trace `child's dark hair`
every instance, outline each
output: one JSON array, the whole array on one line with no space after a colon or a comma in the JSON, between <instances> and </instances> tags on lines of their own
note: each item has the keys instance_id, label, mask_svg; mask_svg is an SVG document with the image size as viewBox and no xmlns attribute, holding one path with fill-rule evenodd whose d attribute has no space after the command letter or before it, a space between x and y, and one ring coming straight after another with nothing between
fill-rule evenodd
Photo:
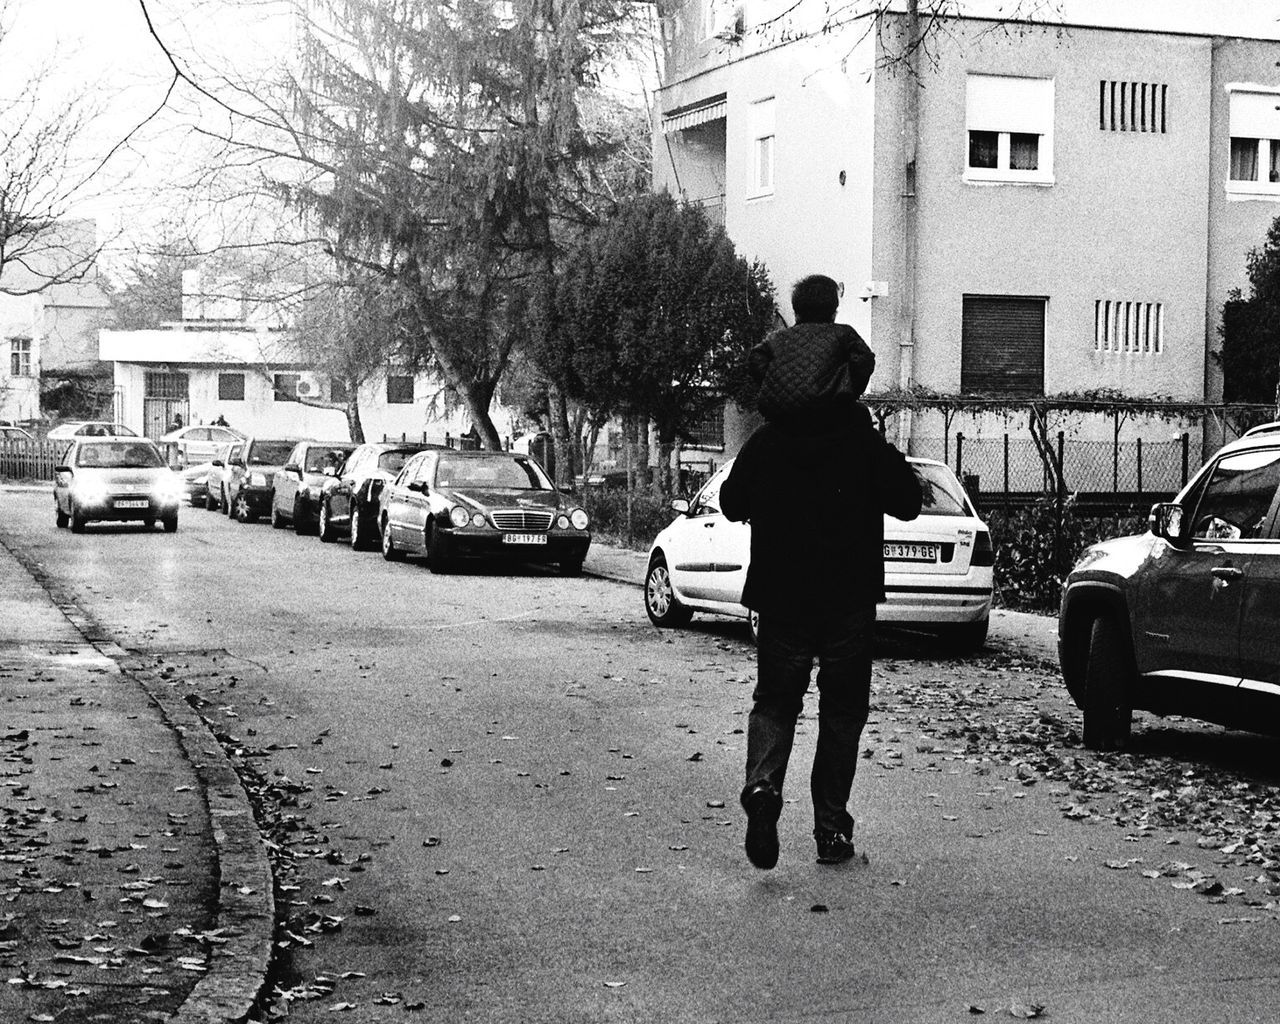
<instances>
[{"instance_id":1,"label":"child's dark hair","mask_svg":"<svg viewBox=\"0 0 1280 1024\"><path fill-rule=\"evenodd\" d=\"M802 279L794 285L791 296L792 307L797 322L820 323L833 321L839 304L839 287L833 279L823 275L811 275Z\"/></svg>"}]
</instances>

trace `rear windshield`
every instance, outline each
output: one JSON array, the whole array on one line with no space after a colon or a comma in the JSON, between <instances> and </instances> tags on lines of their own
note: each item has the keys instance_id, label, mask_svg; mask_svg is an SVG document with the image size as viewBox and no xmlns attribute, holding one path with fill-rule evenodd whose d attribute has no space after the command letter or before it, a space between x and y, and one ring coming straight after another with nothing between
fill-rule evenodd
<instances>
[{"instance_id":1,"label":"rear windshield","mask_svg":"<svg viewBox=\"0 0 1280 1024\"><path fill-rule=\"evenodd\" d=\"M412 450L401 451L395 450L382 453L379 457L377 462L378 468L391 474L397 474L411 455L416 453Z\"/></svg>"},{"instance_id":2,"label":"rear windshield","mask_svg":"<svg viewBox=\"0 0 1280 1024\"><path fill-rule=\"evenodd\" d=\"M439 460L436 472L436 486L447 488L465 488L469 487L507 489L548 490L552 488L551 483L535 464L521 457L479 458L463 458L442 456Z\"/></svg>"},{"instance_id":3,"label":"rear windshield","mask_svg":"<svg viewBox=\"0 0 1280 1024\"><path fill-rule=\"evenodd\" d=\"M327 465L336 468L343 463L350 451L346 449L335 449L319 447L314 447L308 450L305 463L305 471L313 473L322 472Z\"/></svg>"},{"instance_id":4,"label":"rear windshield","mask_svg":"<svg viewBox=\"0 0 1280 1024\"><path fill-rule=\"evenodd\" d=\"M84 445L78 450L77 465L81 467L112 468L151 468L162 467L166 465L156 448L149 443L127 442Z\"/></svg>"},{"instance_id":5,"label":"rear windshield","mask_svg":"<svg viewBox=\"0 0 1280 1024\"><path fill-rule=\"evenodd\" d=\"M248 463L252 465L283 465L296 445L296 442L284 441L260 441L253 444L249 454Z\"/></svg>"},{"instance_id":6,"label":"rear windshield","mask_svg":"<svg viewBox=\"0 0 1280 1024\"><path fill-rule=\"evenodd\" d=\"M951 471L943 467L926 464L913 464L913 468L920 479L922 487L922 502L921 515L948 516L969 516L969 512L959 482Z\"/></svg>"}]
</instances>

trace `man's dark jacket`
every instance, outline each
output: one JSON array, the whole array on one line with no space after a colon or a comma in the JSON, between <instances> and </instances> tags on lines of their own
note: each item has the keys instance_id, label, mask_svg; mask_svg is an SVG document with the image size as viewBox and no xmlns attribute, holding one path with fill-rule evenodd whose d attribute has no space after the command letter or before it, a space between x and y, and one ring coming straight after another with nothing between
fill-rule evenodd
<instances>
[{"instance_id":1,"label":"man's dark jacket","mask_svg":"<svg viewBox=\"0 0 1280 1024\"><path fill-rule=\"evenodd\" d=\"M861 405L849 428L836 434L800 437L767 424L755 431L744 445L720 491L720 507L728 519L751 522L750 562L742 602L757 612L797 617L873 606L884 599L883 514L910 521L921 512L921 490L917 476L901 453L881 437Z\"/></svg>"}]
</instances>

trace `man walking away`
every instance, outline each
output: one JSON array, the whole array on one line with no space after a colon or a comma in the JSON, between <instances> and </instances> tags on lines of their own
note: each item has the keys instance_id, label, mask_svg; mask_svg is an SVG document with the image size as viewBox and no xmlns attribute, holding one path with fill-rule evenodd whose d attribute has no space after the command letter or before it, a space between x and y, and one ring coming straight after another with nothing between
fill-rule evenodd
<instances>
[{"instance_id":1,"label":"man walking away","mask_svg":"<svg viewBox=\"0 0 1280 1024\"><path fill-rule=\"evenodd\" d=\"M806 437L767 422L748 439L720 490L721 509L730 520L751 522L750 562L742 602L759 615L756 686L748 726L746 782L740 799L748 817L746 852L752 864L764 870L776 866L779 851L777 829L786 770L814 659L818 659L819 730L810 779L818 863L840 863L854 856L853 819L847 809L855 770L860 736L868 716L875 605L884 599L883 514L910 521L920 513L921 493L918 478L900 452L880 436L864 406L854 402L836 430Z\"/></svg>"}]
</instances>

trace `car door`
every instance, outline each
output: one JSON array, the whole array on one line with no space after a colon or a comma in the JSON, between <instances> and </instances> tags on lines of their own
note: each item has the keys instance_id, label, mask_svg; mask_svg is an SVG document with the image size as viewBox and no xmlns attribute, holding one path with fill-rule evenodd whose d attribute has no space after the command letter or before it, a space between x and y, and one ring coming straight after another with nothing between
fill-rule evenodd
<instances>
[{"instance_id":1,"label":"car door","mask_svg":"<svg viewBox=\"0 0 1280 1024\"><path fill-rule=\"evenodd\" d=\"M424 456L419 456L407 462L393 482L384 489L380 504L387 521L393 540L397 546L405 546L408 529L407 515L409 515L408 496L415 493L409 490L409 485L415 481L424 461Z\"/></svg>"},{"instance_id":2,"label":"car door","mask_svg":"<svg viewBox=\"0 0 1280 1024\"><path fill-rule=\"evenodd\" d=\"M675 590L692 600L721 601L716 583L716 569L713 539L716 530L727 523L719 505L719 493L721 485L729 473L727 465L714 475L696 495L686 516L677 522L677 541L667 553L668 567Z\"/></svg>"},{"instance_id":3,"label":"car door","mask_svg":"<svg viewBox=\"0 0 1280 1024\"><path fill-rule=\"evenodd\" d=\"M350 516L353 502L353 495L358 484L363 467L369 463L369 450L358 450L343 463L339 478L328 490L329 494L328 499L331 516L339 519Z\"/></svg>"},{"instance_id":4,"label":"car door","mask_svg":"<svg viewBox=\"0 0 1280 1024\"><path fill-rule=\"evenodd\" d=\"M437 460L429 455L424 457L417 465L413 477L406 486L402 498L403 505L402 522L404 533L404 546L411 549L419 550L425 548L425 529L430 513L430 492Z\"/></svg>"},{"instance_id":5,"label":"car door","mask_svg":"<svg viewBox=\"0 0 1280 1024\"><path fill-rule=\"evenodd\" d=\"M281 469L276 471L273 482L273 505L287 515L292 515L295 499L302 477L302 469L306 455L307 443L303 442L296 445L290 453Z\"/></svg>"},{"instance_id":6,"label":"car door","mask_svg":"<svg viewBox=\"0 0 1280 1024\"><path fill-rule=\"evenodd\" d=\"M1246 706L1255 705L1258 714L1274 713L1280 694L1280 489L1262 539L1253 545L1248 572L1242 583L1240 623L1240 650L1241 694Z\"/></svg>"},{"instance_id":7,"label":"car door","mask_svg":"<svg viewBox=\"0 0 1280 1024\"><path fill-rule=\"evenodd\" d=\"M1165 677L1206 687L1237 688L1242 676L1240 637L1244 594L1249 590L1257 559L1275 543L1270 537L1277 491L1280 486L1280 448L1231 453L1218 459L1206 476L1206 484L1183 504L1191 516L1188 543L1179 547L1162 542L1153 550L1140 595L1135 644L1140 653L1140 668L1150 680Z\"/></svg>"}]
</instances>

